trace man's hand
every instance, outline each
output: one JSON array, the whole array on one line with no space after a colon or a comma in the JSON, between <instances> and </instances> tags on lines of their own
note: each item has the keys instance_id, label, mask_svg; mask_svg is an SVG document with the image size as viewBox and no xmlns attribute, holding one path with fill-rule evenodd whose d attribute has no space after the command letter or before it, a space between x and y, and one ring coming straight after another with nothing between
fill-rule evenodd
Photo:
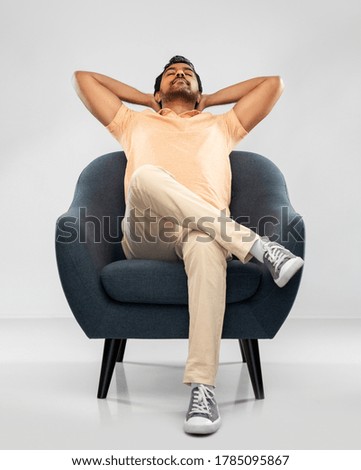
<instances>
[{"instance_id":1,"label":"man's hand","mask_svg":"<svg viewBox=\"0 0 361 470\"><path fill-rule=\"evenodd\" d=\"M207 99L209 95L207 94L202 94L201 97L200 102L198 104L196 109L200 111L202 111L206 108L208 107L207 100Z\"/></svg>"},{"instance_id":2,"label":"man's hand","mask_svg":"<svg viewBox=\"0 0 361 470\"><path fill-rule=\"evenodd\" d=\"M154 95L150 93L148 95L147 93L148 101L147 106L151 108L155 111L158 112L161 108L159 104L155 99Z\"/></svg>"}]
</instances>

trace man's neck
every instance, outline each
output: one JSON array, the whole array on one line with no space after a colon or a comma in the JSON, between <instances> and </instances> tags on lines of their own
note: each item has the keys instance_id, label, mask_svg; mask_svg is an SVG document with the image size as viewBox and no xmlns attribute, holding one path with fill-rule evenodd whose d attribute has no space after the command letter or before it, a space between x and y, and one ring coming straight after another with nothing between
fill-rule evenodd
<instances>
[{"instance_id":1,"label":"man's neck","mask_svg":"<svg viewBox=\"0 0 361 470\"><path fill-rule=\"evenodd\" d=\"M192 103L181 101L166 101L162 102L162 108L168 108L175 112L178 115L184 112L191 111L195 109L194 104Z\"/></svg>"}]
</instances>

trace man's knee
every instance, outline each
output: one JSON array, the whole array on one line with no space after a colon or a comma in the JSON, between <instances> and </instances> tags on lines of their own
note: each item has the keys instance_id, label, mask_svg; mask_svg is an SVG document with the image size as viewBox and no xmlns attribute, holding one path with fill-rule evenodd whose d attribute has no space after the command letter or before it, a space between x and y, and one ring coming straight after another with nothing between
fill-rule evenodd
<instances>
[{"instance_id":1,"label":"man's knee","mask_svg":"<svg viewBox=\"0 0 361 470\"><path fill-rule=\"evenodd\" d=\"M154 173L160 170L160 168L154 165L150 164L144 164L136 169L133 173L129 183L130 185L134 185L139 186L145 183L145 185L146 183L154 178Z\"/></svg>"},{"instance_id":2,"label":"man's knee","mask_svg":"<svg viewBox=\"0 0 361 470\"><path fill-rule=\"evenodd\" d=\"M218 242L209 235L201 231L194 230L187 234L187 239L183 241L183 258L190 257L195 257L199 260L203 259L206 263L216 259L222 261L226 259L228 253L226 249L221 246Z\"/></svg>"}]
</instances>

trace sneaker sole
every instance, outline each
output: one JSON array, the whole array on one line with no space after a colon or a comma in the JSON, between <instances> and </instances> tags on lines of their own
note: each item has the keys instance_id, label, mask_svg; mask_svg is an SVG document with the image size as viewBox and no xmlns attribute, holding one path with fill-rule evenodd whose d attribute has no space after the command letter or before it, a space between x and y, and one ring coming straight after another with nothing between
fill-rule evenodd
<instances>
[{"instance_id":1,"label":"sneaker sole","mask_svg":"<svg viewBox=\"0 0 361 470\"><path fill-rule=\"evenodd\" d=\"M203 418L198 419L195 417L189 420L184 422L184 432L192 434L210 434L216 432L219 428L221 424L221 419L220 417L216 420L210 424L204 422Z\"/></svg>"},{"instance_id":2,"label":"sneaker sole","mask_svg":"<svg viewBox=\"0 0 361 470\"><path fill-rule=\"evenodd\" d=\"M281 270L278 279L275 279L275 283L280 287L284 287L288 282L304 264L304 260L300 257L296 257L287 262Z\"/></svg>"}]
</instances>

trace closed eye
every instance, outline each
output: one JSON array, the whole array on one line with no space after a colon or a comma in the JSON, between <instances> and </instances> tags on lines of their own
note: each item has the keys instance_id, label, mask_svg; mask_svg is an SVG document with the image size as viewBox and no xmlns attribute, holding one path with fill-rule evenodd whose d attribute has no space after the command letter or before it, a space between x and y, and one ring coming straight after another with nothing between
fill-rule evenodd
<instances>
[{"instance_id":1,"label":"closed eye","mask_svg":"<svg viewBox=\"0 0 361 470\"><path fill-rule=\"evenodd\" d=\"M167 77L169 75L173 75L175 74L175 70L171 68L166 72ZM186 69L185 71L185 75L187 75L193 77L193 71L190 70L192 69Z\"/></svg>"}]
</instances>

